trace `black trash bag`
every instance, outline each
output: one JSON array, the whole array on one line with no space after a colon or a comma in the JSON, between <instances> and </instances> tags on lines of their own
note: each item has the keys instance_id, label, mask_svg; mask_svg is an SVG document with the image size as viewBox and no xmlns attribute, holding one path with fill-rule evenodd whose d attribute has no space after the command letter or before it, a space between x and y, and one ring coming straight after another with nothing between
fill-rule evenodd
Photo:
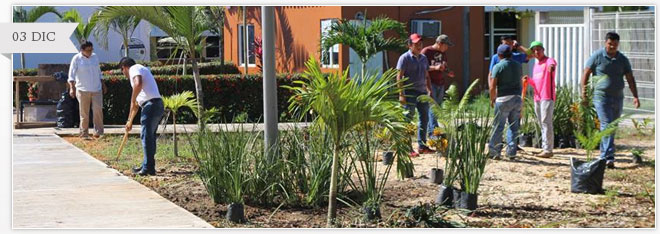
<instances>
[{"instance_id":1,"label":"black trash bag","mask_svg":"<svg viewBox=\"0 0 660 234\"><path fill-rule=\"evenodd\" d=\"M80 122L79 116L78 103L77 99L71 98L68 92L64 91L61 95L61 97L56 106L57 126L59 128L74 128L79 126L79 120Z\"/></svg>"},{"instance_id":2,"label":"black trash bag","mask_svg":"<svg viewBox=\"0 0 660 234\"><path fill-rule=\"evenodd\" d=\"M602 159L598 159L590 162L584 162L579 160L575 158L571 158L571 192L577 193L601 194L605 192L602 188L603 181L606 164L606 160Z\"/></svg>"}]
</instances>

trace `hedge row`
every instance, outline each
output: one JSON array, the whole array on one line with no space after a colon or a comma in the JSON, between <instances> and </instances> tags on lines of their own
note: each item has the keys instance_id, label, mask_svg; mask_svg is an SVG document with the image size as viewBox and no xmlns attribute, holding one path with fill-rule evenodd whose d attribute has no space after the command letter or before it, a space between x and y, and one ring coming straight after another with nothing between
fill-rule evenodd
<instances>
[{"instance_id":1,"label":"hedge row","mask_svg":"<svg viewBox=\"0 0 660 234\"><path fill-rule=\"evenodd\" d=\"M204 96L204 103L206 108L216 107L221 112L213 122L229 122L235 117L243 113L247 113L247 121L256 122L261 120L263 115L263 98L262 79L261 75L250 75L243 78L239 75L205 75L201 77ZM127 118L131 87L129 80L122 76L109 76L104 78L108 91L104 96L104 124L124 124ZM287 89L280 87L284 85L293 85L293 81L303 78L298 74L278 74L277 78L278 112L280 121L294 121L294 117L288 110L288 100L292 93ZM193 76L167 76L161 75L156 78L161 95L168 96L187 90L195 92ZM177 123L196 123L196 119L189 110L181 111L177 118ZM138 117L134 123L139 123Z\"/></svg>"},{"instance_id":2,"label":"hedge row","mask_svg":"<svg viewBox=\"0 0 660 234\"><path fill-rule=\"evenodd\" d=\"M38 72L38 69L36 68L28 68L26 69L17 69L13 70L13 75L16 76L36 76Z\"/></svg>"},{"instance_id":3,"label":"hedge row","mask_svg":"<svg viewBox=\"0 0 660 234\"><path fill-rule=\"evenodd\" d=\"M230 63L226 63L222 64L218 62L214 62L210 63L203 63L197 64L201 75L222 74L238 74L240 73L239 69L235 65ZM173 75L182 74L182 65L162 65L164 66L149 67L153 75ZM114 69L110 70L104 71L104 75L123 75L120 69ZM186 69L186 74L192 74L192 65L187 64Z\"/></svg>"},{"instance_id":4,"label":"hedge row","mask_svg":"<svg viewBox=\"0 0 660 234\"><path fill-rule=\"evenodd\" d=\"M119 69L119 62L113 62L109 63L101 63L100 66L101 70L104 71L114 70ZM156 67L163 66L161 62L157 61L135 61L138 63L148 67Z\"/></svg>"}]
</instances>

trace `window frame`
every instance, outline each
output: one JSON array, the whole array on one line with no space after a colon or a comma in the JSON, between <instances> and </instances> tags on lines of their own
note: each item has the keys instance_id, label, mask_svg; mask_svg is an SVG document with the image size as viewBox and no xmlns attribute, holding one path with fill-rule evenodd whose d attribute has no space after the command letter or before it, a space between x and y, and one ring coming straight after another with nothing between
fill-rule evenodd
<instances>
[{"instance_id":1,"label":"window frame","mask_svg":"<svg viewBox=\"0 0 660 234\"><path fill-rule=\"evenodd\" d=\"M321 66L324 68L339 68L340 53L340 49L339 44L336 44L336 45L325 51L321 51L320 56ZM335 23L339 22L339 18L326 18L320 20L319 28L320 30L320 38L321 44L323 43L323 39L324 33L328 31L332 24ZM326 52L327 51L327 52L329 56L328 60L328 64L324 64L324 55ZM330 21L330 24L328 25L324 28L324 22L327 22ZM337 53L337 61L334 60L334 53ZM323 30L326 29L328 30Z\"/></svg>"}]
</instances>

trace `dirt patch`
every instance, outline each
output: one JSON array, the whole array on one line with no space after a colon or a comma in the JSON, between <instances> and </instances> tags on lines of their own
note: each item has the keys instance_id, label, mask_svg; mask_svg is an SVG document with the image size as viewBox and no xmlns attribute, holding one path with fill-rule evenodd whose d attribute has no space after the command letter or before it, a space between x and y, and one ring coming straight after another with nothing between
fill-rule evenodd
<instances>
[{"instance_id":1,"label":"dirt patch","mask_svg":"<svg viewBox=\"0 0 660 234\"><path fill-rule=\"evenodd\" d=\"M534 157L533 153L541 150L532 148L524 148L519 161L489 161L479 189L478 209L473 213L449 212L448 218L465 224L470 227L637 227L655 228L655 161L654 140L616 139L618 148L616 168L606 170L604 184L605 194L595 195L570 193L569 157L585 158L584 150L568 149L556 149L554 158L546 159ZM160 163L158 176L133 178L173 202L217 227L325 227L327 208L265 207L246 205L245 210L249 222L245 224L235 224L225 221L226 205L215 204L206 191L199 177L194 174L196 168L190 163ZM338 212L339 223L345 227L393 227L393 220L400 218L407 209L415 205L434 202L440 186L429 183L429 172L436 164L436 155L427 154L413 159L415 166L415 177L402 180L396 178L394 165L384 192L382 211L383 221L375 224L365 224L360 221L361 215L356 209L343 205ZM103 154L104 148L115 146L99 141L82 141L75 137L64 138L101 160L113 166ZM634 147L644 149L644 165L632 164L630 149ZM440 168L444 166L444 160L440 159ZM126 175L133 176L123 168Z\"/></svg>"}]
</instances>

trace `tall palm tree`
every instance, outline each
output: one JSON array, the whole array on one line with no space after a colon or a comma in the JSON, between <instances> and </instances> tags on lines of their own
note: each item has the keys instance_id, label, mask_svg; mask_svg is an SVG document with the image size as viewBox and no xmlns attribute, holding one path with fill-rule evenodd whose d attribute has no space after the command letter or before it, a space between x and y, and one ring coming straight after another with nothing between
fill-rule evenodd
<instances>
[{"instance_id":1,"label":"tall palm tree","mask_svg":"<svg viewBox=\"0 0 660 234\"><path fill-rule=\"evenodd\" d=\"M199 57L201 46L198 46L201 42L203 32L209 29L207 24L204 23L203 7L185 6L109 6L102 8L98 18L106 19L110 19L122 16L133 16L139 19L146 21L162 30L171 37L187 56L192 60L193 76L195 82L196 98L199 104L198 109L199 116L203 116L204 106L202 85L199 71L197 58ZM203 125L203 122L198 120L199 125Z\"/></svg>"},{"instance_id":2,"label":"tall palm tree","mask_svg":"<svg viewBox=\"0 0 660 234\"><path fill-rule=\"evenodd\" d=\"M174 151L174 155L178 157L178 149L176 125L176 115L179 109L183 107L187 107L191 109L196 116L198 114L196 113L198 103L194 98L193 93L189 91L184 91L184 92L163 98L164 107L170 110L172 114L173 118L173 133Z\"/></svg>"},{"instance_id":3,"label":"tall palm tree","mask_svg":"<svg viewBox=\"0 0 660 234\"><path fill-rule=\"evenodd\" d=\"M342 19L338 22L332 24L328 32L323 37L321 46L323 50L327 50L336 44L340 44L348 46L354 50L362 63L362 67L361 76L365 77L366 64L371 57L382 51L394 50L396 51L405 49L405 42L404 40L406 33L404 24L398 21L387 18L383 16L379 17L368 22L365 15L365 19L360 23L354 23L347 19ZM390 37L385 37L384 33L389 31L395 32L398 36Z\"/></svg>"},{"instance_id":4,"label":"tall palm tree","mask_svg":"<svg viewBox=\"0 0 660 234\"><path fill-rule=\"evenodd\" d=\"M61 14L52 6L41 6L35 7L27 11L21 6L17 6L13 8L13 22L30 23L35 22L44 15L48 13L53 13L59 18L61 18ZM20 53L21 61L21 68L25 69L25 58L24 53Z\"/></svg>"},{"instance_id":5,"label":"tall palm tree","mask_svg":"<svg viewBox=\"0 0 660 234\"><path fill-rule=\"evenodd\" d=\"M363 124L376 124L388 129L392 133L397 157L406 157L413 148L403 140L407 137L404 125L400 121L404 119L403 108L399 105L397 97L400 90L399 84L404 85L396 81L396 70L388 70L380 77L373 75L358 80L352 79L347 81L348 71L326 75L321 72L319 62L311 58L306 63L307 70L303 76L305 80L296 82L300 87L286 87L295 93L290 99L290 110L300 113L307 113L312 109L317 115L316 124L320 124L332 137L332 161L327 226L334 226L336 216L337 179L342 143L348 132Z\"/></svg>"},{"instance_id":6,"label":"tall palm tree","mask_svg":"<svg viewBox=\"0 0 660 234\"><path fill-rule=\"evenodd\" d=\"M122 36L122 41L124 48L124 52L123 50L124 57L128 57L129 48L128 47L131 37L133 33L139 24L140 20L133 16L121 16L114 18L103 18L101 19L97 18L96 28L95 26L94 33L95 37L99 43L103 48L108 49L108 32L112 30L118 33ZM97 10L93 15L99 15L101 12L101 10Z\"/></svg>"},{"instance_id":7,"label":"tall palm tree","mask_svg":"<svg viewBox=\"0 0 660 234\"><path fill-rule=\"evenodd\" d=\"M75 9L71 9L71 10L64 12L61 17L61 22L68 22L79 23L77 27L74 31L74 35L77 39L80 45L81 44L88 40L93 31L96 26L97 20L97 14L92 14L88 20L84 21L79 12Z\"/></svg>"}]
</instances>

